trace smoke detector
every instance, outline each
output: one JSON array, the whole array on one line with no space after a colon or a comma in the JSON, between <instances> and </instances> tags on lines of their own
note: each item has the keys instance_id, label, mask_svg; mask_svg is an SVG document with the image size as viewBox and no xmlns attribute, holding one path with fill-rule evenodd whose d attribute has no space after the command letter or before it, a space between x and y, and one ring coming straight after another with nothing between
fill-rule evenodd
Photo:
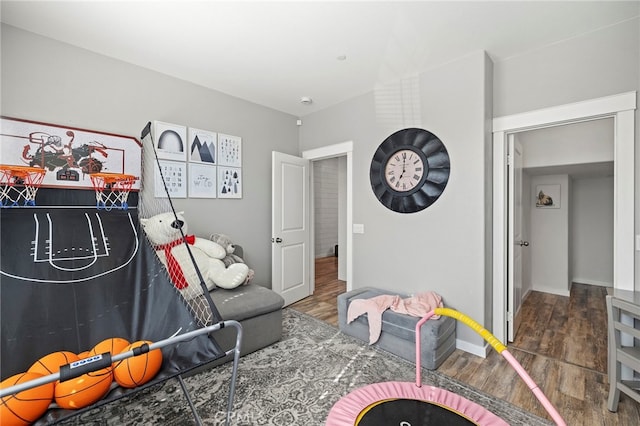
<instances>
[{"instance_id":1,"label":"smoke detector","mask_svg":"<svg viewBox=\"0 0 640 426\"><path fill-rule=\"evenodd\" d=\"M308 105L312 103L313 102L311 98L307 96L303 96L302 98L301 96L300 102L305 105Z\"/></svg>"}]
</instances>

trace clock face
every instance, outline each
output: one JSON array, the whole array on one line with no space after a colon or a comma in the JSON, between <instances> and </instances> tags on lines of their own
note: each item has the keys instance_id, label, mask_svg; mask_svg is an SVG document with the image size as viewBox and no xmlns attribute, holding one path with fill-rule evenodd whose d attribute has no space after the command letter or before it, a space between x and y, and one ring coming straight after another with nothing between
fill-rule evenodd
<instances>
[{"instance_id":1,"label":"clock face","mask_svg":"<svg viewBox=\"0 0 640 426\"><path fill-rule=\"evenodd\" d=\"M385 178L389 186L400 192L412 191L422 180L424 173L424 163L421 157L417 153L410 149L401 149L392 155L388 160L385 167Z\"/></svg>"},{"instance_id":2,"label":"clock face","mask_svg":"<svg viewBox=\"0 0 640 426\"><path fill-rule=\"evenodd\" d=\"M402 213L413 213L424 209L434 203L442 193L448 181L450 169L448 153L443 143L434 134L422 129L410 128L396 132L383 141L377 149L371 162L370 177L373 192L381 203L386 207L394 211Z\"/></svg>"}]
</instances>

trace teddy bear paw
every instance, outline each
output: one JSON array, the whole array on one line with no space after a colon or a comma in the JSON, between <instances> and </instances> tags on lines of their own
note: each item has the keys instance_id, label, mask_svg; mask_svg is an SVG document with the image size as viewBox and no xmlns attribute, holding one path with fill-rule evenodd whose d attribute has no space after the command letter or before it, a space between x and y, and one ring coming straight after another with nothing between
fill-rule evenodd
<instances>
[{"instance_id":1,"label":"teddy bear paw","mask_svg":"<svg viewBox=\"0 0 640 426\"><path fill-rule=\"evenodd\" d=\"M249 270L248 266L245 264L233 264L227 268L218 272L213 279L216 286L225 289L232 289L237 287L243 284L247 277Z\"/></svg>"}]
</instances>

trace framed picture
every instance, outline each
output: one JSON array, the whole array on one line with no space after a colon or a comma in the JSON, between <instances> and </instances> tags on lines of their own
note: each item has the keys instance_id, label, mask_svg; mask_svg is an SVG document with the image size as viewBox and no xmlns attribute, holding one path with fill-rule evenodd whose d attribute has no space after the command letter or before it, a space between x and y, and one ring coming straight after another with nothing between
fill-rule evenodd
<instances>
[{"instance_id":1,"label":"framed picture","mask_svg":"<svg viewBox=\"0 0 640 426\"><path fill-rule=\"evenodd\" d=\"M155 120L153 138L158 158L179 161L186 161L187 147L187 134L186 127L178 125L156 121Z\"/></svg>"},{"instance_id":2,"label":"framed picture","mask_svg":"<svg viewBox=\"0 0 640 426\"><path fill-rule=\"evenodd\" d=\"M218 166L218 177L217 181L218 185L218 198L242 198L242 182L243 184L241 168Z\"/></svg>"},{"instance_id":3,"label":"framed picture","mask_svg":"<svg viewBox=\"0 0 640 426\"><path fill-rule=\"evenodd\" d=\"M167 192L173 198L187 198L187 174L186 163L171 161L159 160L160 167L159 169L158 164L154 164L154 181L155 185L154 190L154 194L156 198L167 198ZM163 177L166 184L166 192L163 182Z\"/></svg>"},{"instance_id":4,"label":"framed picture","mask_svg":"<svg viewBox=\"0 0 640 426\"><path fill-rule=\"evenodd\" d=\"M242 167L242 156L241 143L242 141L240 137L222 134L218 134L218 164L223 166L238 167Z\"/></svg>"},{"instance_id":5,"label":"framed picture","mask_svg":"<svg viewBox=\"0 0 640 426\"><path fill-rule=\"evenodd\" d=\"M191 198L216 198L217 194L216 177L216 166L197 163L189 163L188 184L188 196Z\"/></svg>"},{"instance_id":6,"label":"framed picture","mask_svg":"<svg viewBox=\"0 0 640 426\"><path fill-rule=\"evenodd\" d=\"M67 126L0 116L0 163L5 165L26 166L44 169L45 173L41 186L53 188L76 189L93 189L90 175L94 173L113 173L128 174L140 178L142 173L142 144L133 137L95 131ZM132 190L137 192L140 188L141 180L139 179L134 182Z\"/></svg>"},{"instance_id":7,"label":"framed picture","mask_svg":"<svg viewBox=\"0 0 640 426\"><path fill-rule=\"evenodd\" d=\"M188 152L189 162L204 163L204 164L215 165L217 162L217 133L194 128L188 128Z\"/></svg>"},{"instance_id":8,"label":"framed picture","mask_svg":"<svg viewBox=\"0 0 640 426\"><path fill-rule=\"evenodd\" d=\"M536 189L534 195L536 208L560 208L561 196L561 188L560 184L542 184L540 185L536 185Z\"/></svg>"}]
</instances>

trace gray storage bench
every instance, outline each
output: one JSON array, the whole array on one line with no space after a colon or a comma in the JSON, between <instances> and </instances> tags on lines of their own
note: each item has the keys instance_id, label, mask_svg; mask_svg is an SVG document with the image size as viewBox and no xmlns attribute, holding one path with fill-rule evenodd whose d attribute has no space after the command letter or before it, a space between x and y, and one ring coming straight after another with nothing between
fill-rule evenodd
<instances>
[{"instance_id":1,"label":"gray storage bench","mask_svg":"<svg viewBox=\"0 0 640 426\"><path fill-rule=\"evenodd\" d=\"M437 369L454 350L456 341L456 322L453 318L442 316L438 320L430 319L421 328L421 363L423 367L432 370ZM388 309L382 314L382 330L379 340L373 345L415 363L415 327L420 318L394 312ZM341 294L337 297L339 322L339 329L346 334L367 342L369 341L369 328L367 315L363 315L347 325L347 317L348 307L353 299L366 299L386 294L399 295L403 298L410 296L386 290L369 287L365 287Z\"/></svg>"},{"instance_id":2,"label":"gray storage bench","mask_svg":"<svg viewBox=\"0 0 640 426\"><path fill-rule=\"evenodd\" d=\"M284 300L280 295L269 289L256 284L246 284L233 289L226 289L216 288L209 293L223 320L236 320L241 324L243 335L241 346L241 356L263 348L279 341L282 336L282 308L284 304ZM235 347L236 341L236 329L232 327L225 327L213 333L213 337L223 350L227 351ZM212 367L220 365L233 359L232 354L220 359L207 363L192 370L189 375L201 372Z\"/></svg>"}]
</instances>

